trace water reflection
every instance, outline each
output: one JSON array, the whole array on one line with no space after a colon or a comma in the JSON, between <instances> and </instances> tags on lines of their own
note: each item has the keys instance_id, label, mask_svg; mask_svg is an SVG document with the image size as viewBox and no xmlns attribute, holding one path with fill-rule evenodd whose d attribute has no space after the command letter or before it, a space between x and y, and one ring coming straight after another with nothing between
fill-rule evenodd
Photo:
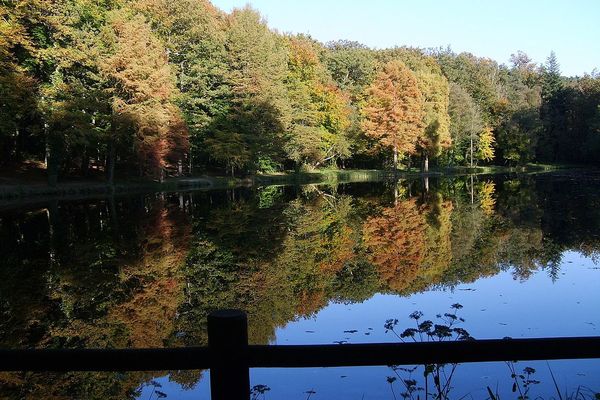
<instances>
[{"instance_id":1,"label":"water reflection","mask_svg":"<svg viewBox=\"0 0 600 400\"><path fill-rule=\"evenodd\" d=\"M561 258L566 250L575 250L588 257L596 257L600 248L600 189L595 180L555 176L532 177L477 177L330 186L271 187L211 192L142 195L83 202L55 202L23 209L9 209L0 212L0 313L0 346L5 348L76 347L156 347L206 344L206 315L216 308L242 308L249 313L251 343L267 343L276 339L276 330L301 317L313 315L332 302L347 303L363 301L378 293L408 295L457 285L508 271L518 280L526 280L533 272L544 268L552 281L560 278ZM73 374L0 374L1 398L135 398L143 384L167 373ZM203 377L200 372L172 372L169 378L184 387L193 387Z\"/></svg>"}]
</instances>

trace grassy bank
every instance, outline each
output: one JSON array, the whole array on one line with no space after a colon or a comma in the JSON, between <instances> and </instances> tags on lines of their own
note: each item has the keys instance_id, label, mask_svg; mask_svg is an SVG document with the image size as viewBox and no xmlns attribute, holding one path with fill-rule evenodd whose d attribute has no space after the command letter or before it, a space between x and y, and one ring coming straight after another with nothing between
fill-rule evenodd
<instances>
[{"instance_id":1,"label":"grassy bank","mask_svg":"<svg viewBox=\"0 0 600 400\"><path fill-rule=\"evenodd\" d=\"M325 184L351 182L382 181L391 174L385 171L370 170L352 171L340 170L342 171L321 171L308 173L266 174L252 176L241 178L210 176L189 177L168 179L163 182L134 180L117 182L112 186L103 182L89 181L65 182L52 186L42 183L31 183L25 180L6 184L0 184L0 204L17 202L25 200L47 200L67 198L71 199L146 192L163 192L189 190L206 190L273 185L316 184Z\"/></svg>"},{"instance_id":2,"label":"grassy bank","mask_svg":"<svg viewBox=\"0 0 600 400\"><path fill-rule=\"evenodd\" d=\"M60 183L55 186L49 186L41 182L32 183L25 180L15 181L5 184L0 184L0 203L11 203L26 200L46 200L67 198L71 199L144 192L162 192L188 190L204 190L259 186L277 185L326 184L357 182L374 182L392 178L401 179L417 178L423 176L444 176L479 175L509 173L531 173L548 172L566 168L562 166L531 164L523 167L513 168L492 166L469 168L465 167L437 168L424 173L416 169L406 170L397 170L395 174L390 170L323 170L311 172L267 174L260 174L241 178L209 176L174 178L162 182L138 180L120 181L111 186L103 182L93 181L81 181Z\"/></svg>"}]
</instances>

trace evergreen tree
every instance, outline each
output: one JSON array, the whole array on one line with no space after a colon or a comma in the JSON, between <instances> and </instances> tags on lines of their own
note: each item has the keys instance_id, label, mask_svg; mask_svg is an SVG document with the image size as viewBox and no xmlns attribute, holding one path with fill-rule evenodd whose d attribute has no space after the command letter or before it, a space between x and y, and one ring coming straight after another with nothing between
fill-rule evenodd
<instances>
[{"instance_id":1,"label":"evergreen tree","mask_svg":"<svg viewBox=\"0 0 600 400\"><path fill-rule=\"evenodd\" d=\"M556 55L553 50L542 69L542 99L541 114L544 130L540 142L539 150L538 154L542 160L554 162L559 161L562 157L560 153L561 138L565 136L566 132L565 122L565 97L563 93L563 84L560 72L560 67Z\"/></svg>"}]
</instances>

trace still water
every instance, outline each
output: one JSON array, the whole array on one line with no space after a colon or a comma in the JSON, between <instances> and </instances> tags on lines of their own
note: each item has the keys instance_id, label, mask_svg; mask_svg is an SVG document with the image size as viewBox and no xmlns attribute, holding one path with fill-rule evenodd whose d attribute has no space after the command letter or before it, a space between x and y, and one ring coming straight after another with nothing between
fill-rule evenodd
<instances>
[{"instance_id":1,"label":"still water","mask_svg":"<svg viewBox=\"0 0 600 400\"><path fill-rule=\"evenodd\" d=\"M94 200L60 201L0 208L0 348L76 348L169 347L207 344L205 317L217 308L242 308L249 314L250 341L255 344L284 344L398 342L404 330L428 319L476 338L579 336L600 336L600 174L566 172L531 176L480 176L314 186L275 186L229 190L137 195ZM151 373L0 374L0 398L95 399L209 399L208 372L175 371ZM592 399L600 389L600 364L598 360L447 365L436 372L448 398L489 398L488 387L502 398L557 398L555 380L563 396L578 393ZM252 385L266 385L269 390L255 395L260 399L365 399L426 398L423 366L357 368L252 370ZM423 313L418 322L408 317L415 310ZM427 391L431 395L434 374L429 375Z\"/></svg>"}]
</instances>

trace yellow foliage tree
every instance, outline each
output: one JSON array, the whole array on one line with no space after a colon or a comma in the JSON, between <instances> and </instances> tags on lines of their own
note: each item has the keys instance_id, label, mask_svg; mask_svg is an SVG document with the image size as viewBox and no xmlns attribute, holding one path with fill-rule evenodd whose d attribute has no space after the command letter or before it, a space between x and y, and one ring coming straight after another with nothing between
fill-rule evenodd
<instances>
[{"instance_id":1,"label":"yellow foliage tree","mask_svg":"<svg viewBox=\"0 0 600 400\"><path fill-rule=\"evenodd\" d=\"M478 149L478 158L485 161L490 161L494 159L495 155L494 147L495 139L492 129L487 125L480 134L479 138Z\"/></svg>"}]
</instances>

